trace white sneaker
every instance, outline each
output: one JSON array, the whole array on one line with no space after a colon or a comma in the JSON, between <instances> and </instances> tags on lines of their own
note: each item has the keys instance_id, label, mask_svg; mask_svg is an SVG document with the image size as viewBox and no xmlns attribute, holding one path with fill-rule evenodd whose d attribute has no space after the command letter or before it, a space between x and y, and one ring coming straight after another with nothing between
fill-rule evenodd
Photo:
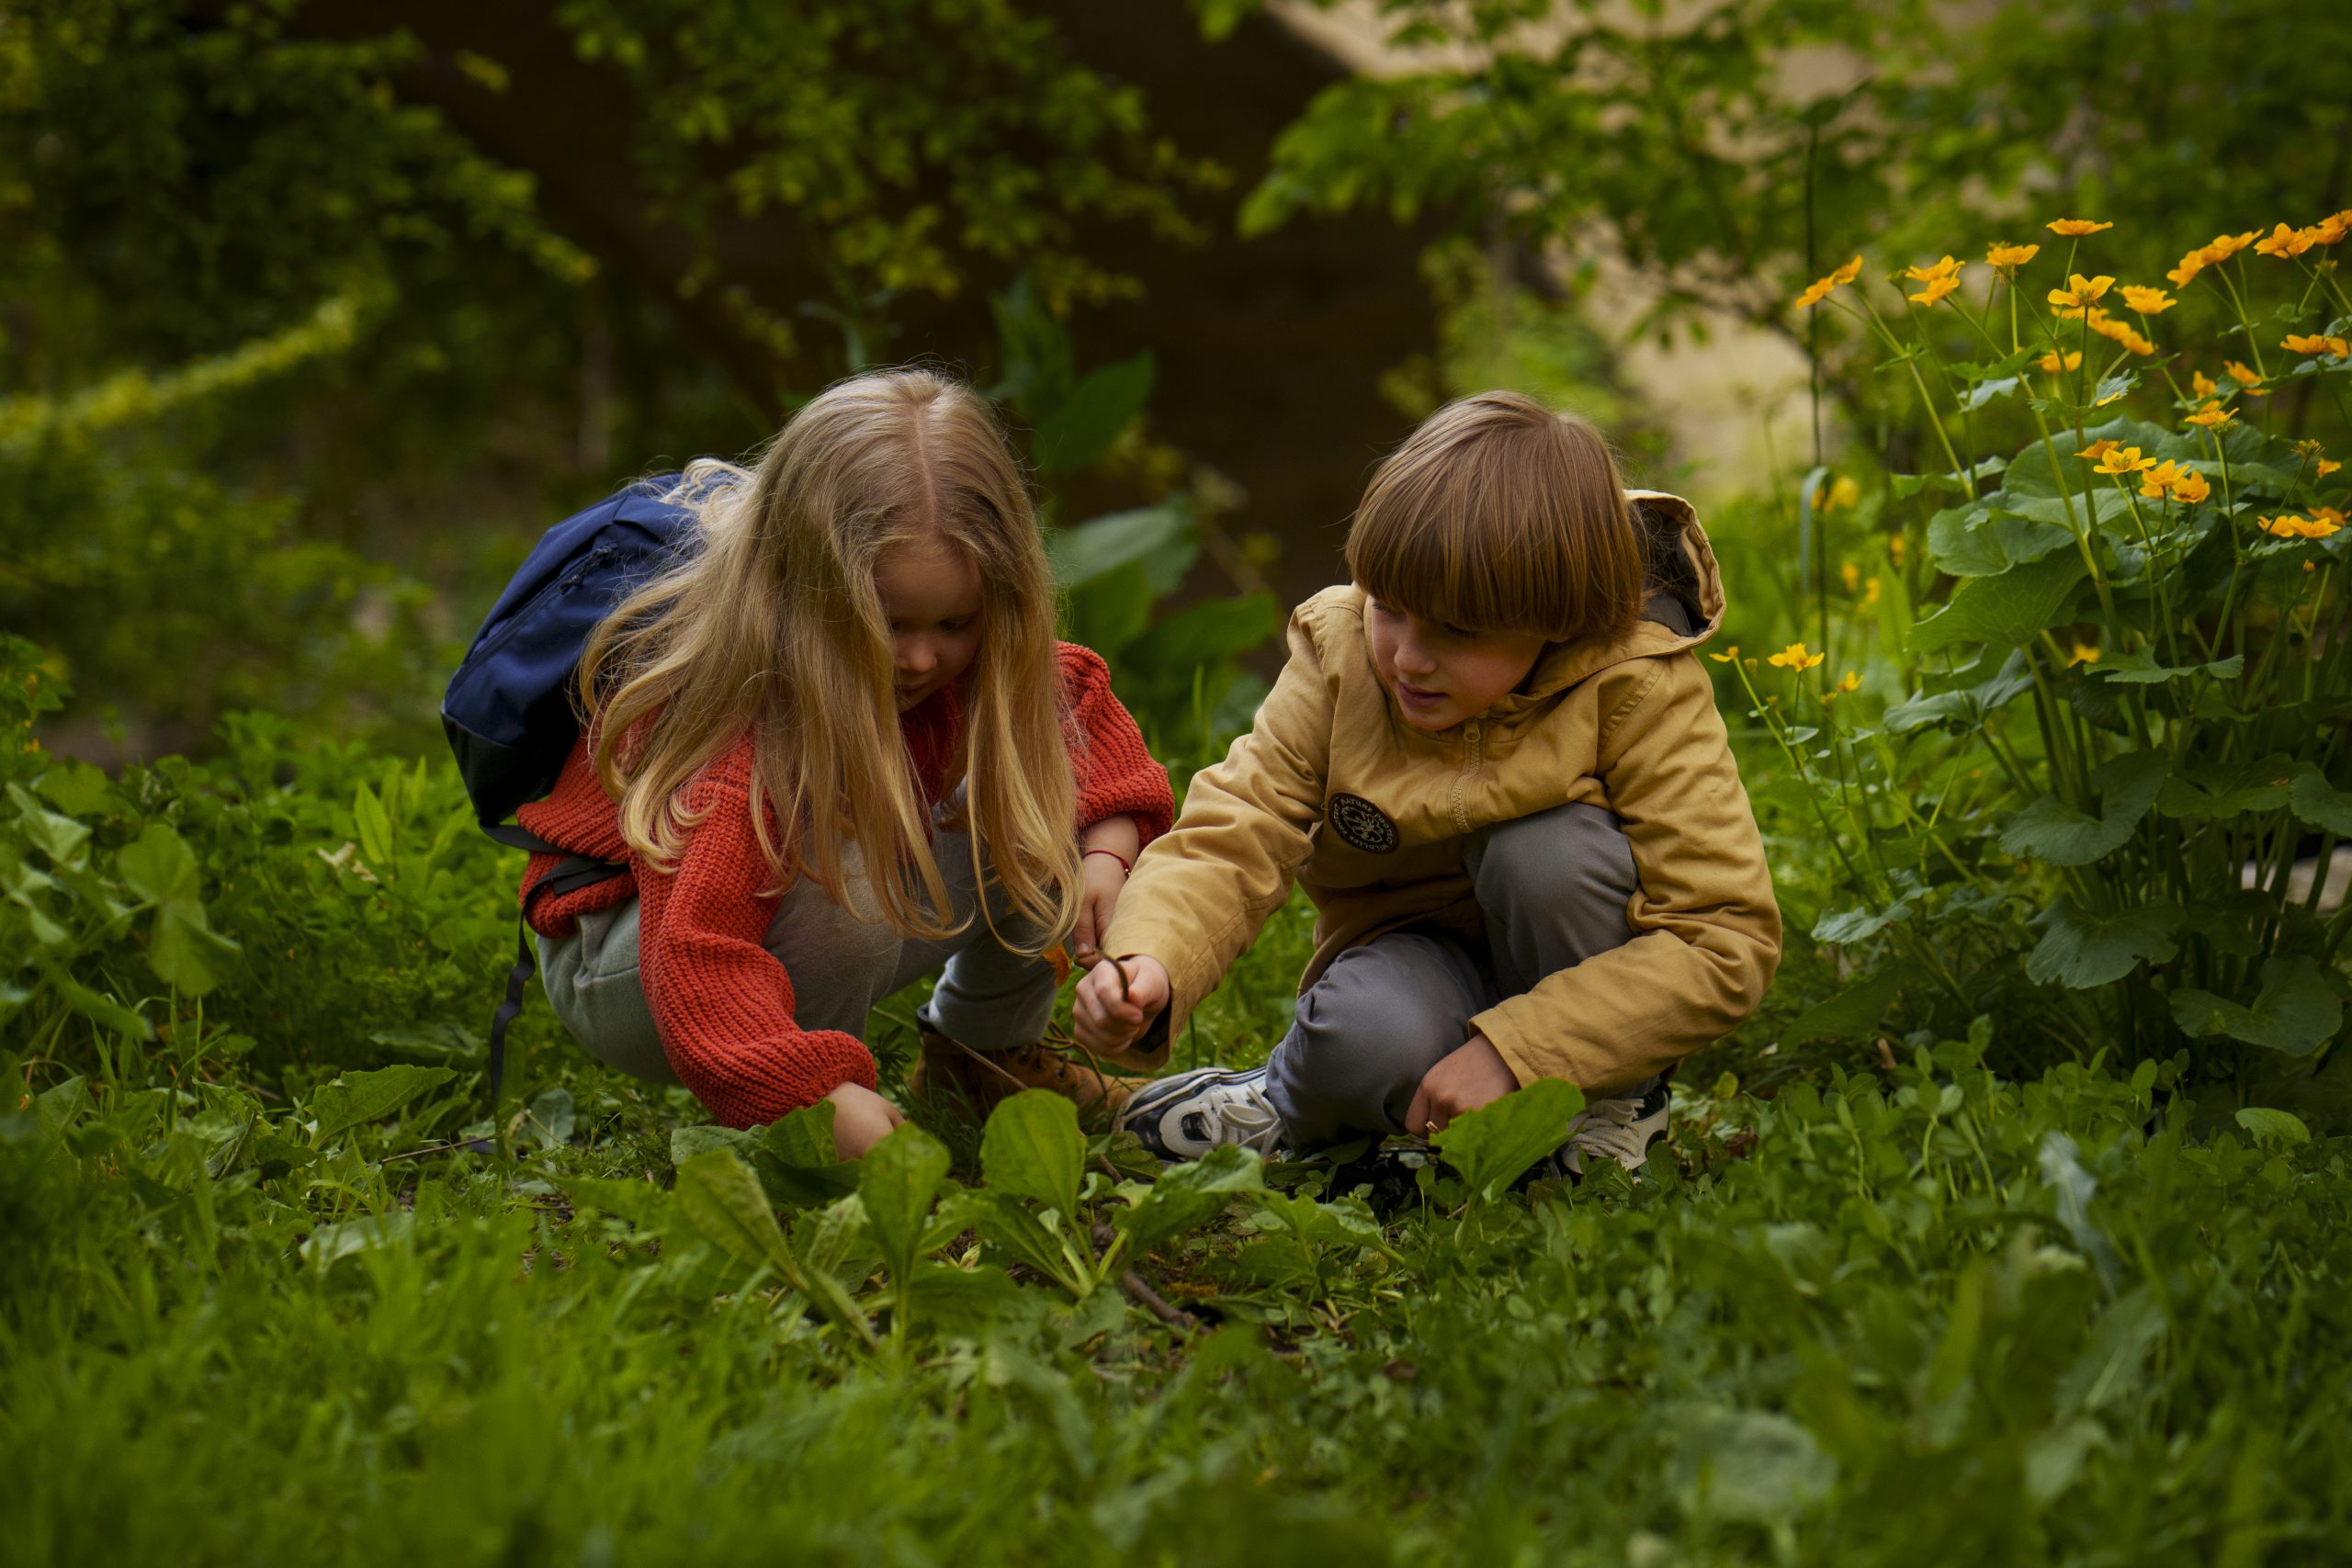
<instances>
[{"instance_id":1,"label":"white sneaker","mask_svg":"<svg viewBox=\"0 0 2352 1568\"><path fill-rule=\"evenodd\" d=\"M1166 1160L1196 1160L1220 1145L1240 1145L1271 1157L1283 1143L1283 1120L1265 1095L1266 1069L1262 1067L1242 1071L1206 1067L1156 1080L1135 1090L1119 1116L1118 1128L1134 1133L1149 1151Z\"/></svg>"},{"instance_id":2,"label":"white sneaker","mask_svg":"<svg viewBox=\"0 0 2352 1568\"><path fill-rule=\"evenodd\" d=\"M1612 1158L1629 1171L1635 1171L1647 1160L1649 1147L1668 1132L1671 1100L1668 1083L1661 1076L1623 1095L1591 1101L1569 1124L1569 1139L1556 1156L1570 1174L1582 1176L1587 1156Z\"/></svg>"}]
</instances>

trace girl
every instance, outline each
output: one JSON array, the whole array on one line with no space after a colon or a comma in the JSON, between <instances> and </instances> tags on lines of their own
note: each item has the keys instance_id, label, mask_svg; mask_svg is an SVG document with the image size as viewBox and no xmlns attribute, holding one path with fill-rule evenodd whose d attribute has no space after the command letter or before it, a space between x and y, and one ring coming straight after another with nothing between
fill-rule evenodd
<instances>
[{"instance_id":1,"label":"girl","mask_svg":"<svg viewBox=\"0 0 2352 1568\"><path fill-rule=\"evenodd\" d=\"M910 1088L959 1090L982 1111L1013 1088L1047 1087L1100 1107L1116 1099L1120 1083L1038 1046L1057 989L1045 953L1068 936L1089 963L1129 864L1172 815L1169 785L1091 651L1053 641L1054 593L1037 525L1016 464L985 402L961 385L921 370L865 375L832 388L794 415L753 472L707 460L689 467L677 496L698 510L700 548L624 601L596 631L582 660L578 695L591 717L550 797L518 813L524 827L566 851L627 863L628 877L532 898L561 856L534 855L522 888L553 1010L597 1056L634 1076L684 1084L726 1125L752 1126L826 1098L842 1158L857 1157L899 1122L859 1035L875 1001L945 965L924 1017L923 1059Z\"/></svg>"},{"instance_id":2,"label":"girl","mask_svg":"<svg viewBox=\"0 0 2352 1568\"><path fill-rule=\"evenodd\" d=\"M1688 503L1668 495L1625 493L1607 446L1589 425L1511 392L1470 397L1435 413L1374 473L1346 544L1353 583L1317 594L1293 617L1288 664L1248 735L1191 785L1181 822L1142 857L1104 945L1128 960L1125 990L1105 965L1080 983L1074 1019L1081 1043L1109 1050L1180 1021L1212 987L1298 878L1318 908L1317 942L1291 1029L1261 1069L1189 1072L1135 1092L1121 1120L1163 1157L1194 1157L1223 1143L1269 1151L1369 1133L1422 1135L1538 1077L1567 1078L1587 1091L1589 1110L1564 1132L1572 1172L1593 1152L1638 1167L1668 1122L1665 1074L1755 1009L1777 964L1781 931L1761 844L1696 647L1720 624L1724 600L1712 550Z\"/></svg>"}]
</instances>

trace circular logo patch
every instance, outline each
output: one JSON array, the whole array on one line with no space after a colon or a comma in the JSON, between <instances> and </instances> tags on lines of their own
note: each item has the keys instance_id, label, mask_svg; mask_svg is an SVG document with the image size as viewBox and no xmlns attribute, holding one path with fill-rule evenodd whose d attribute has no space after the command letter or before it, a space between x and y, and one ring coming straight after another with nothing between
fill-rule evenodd
<instances>
[{"instance_id":1,"label":"circular logo patch","mask_svg":"<svg viewBox=\"0 0 2352 1568\"><path fill-rule=\"evenodd\" d=\"M1367 853L1386 854L1397 849L1400 838L1394 824L1371 802L1354 794L1341 793L1329 797L1326 814L1335 831L1349 845Z\"/></svg>"}]
</instances>

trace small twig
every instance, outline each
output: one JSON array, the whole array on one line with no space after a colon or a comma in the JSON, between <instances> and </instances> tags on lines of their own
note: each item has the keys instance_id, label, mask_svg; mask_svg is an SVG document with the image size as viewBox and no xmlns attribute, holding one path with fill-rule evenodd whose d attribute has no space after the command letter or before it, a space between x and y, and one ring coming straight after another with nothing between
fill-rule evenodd
<instances>
[{"instance_id":1,"label":"small twig","mask_svg":"<svg viewBox=\"0 0 2352 1568\"><path fill-rule=\"evenodd\" d=\"M494 1152L495 1145L486 1139L462 1139L456 1141L386 1156L379 1162L379 1166L462 1149L469 1149L479 1152Z\"/></svg>"},{"instance_id":2,"label":"small twig","mask_svg":"<svg viewBox=\"0 0 2352 1568\"><path fill-rule=\"evenodd\" d=\"M1193 1314L1171 1304L1154 1289L1134 1267L1122 1269L1117 1282L1121 1291L1133 1303L1142 1307L1164 1324L1185 1335L1198 1332L1199 1321ZM1098 1223L1092 1229L1093 1241L1098 1249L1107 1247L1116 1237L1116 1232L1110 1224Z\"/></svg>"}]
</instances>

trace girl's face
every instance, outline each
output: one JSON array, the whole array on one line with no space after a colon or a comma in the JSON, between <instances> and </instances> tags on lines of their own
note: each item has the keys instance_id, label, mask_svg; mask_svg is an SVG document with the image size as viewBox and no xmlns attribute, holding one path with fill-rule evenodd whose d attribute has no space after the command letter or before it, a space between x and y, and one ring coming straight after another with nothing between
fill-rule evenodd
<instances>
[{"instance_id":1,"label":"girl's face","mask_svg":"<svg viewBox=\"0 0 2352 1568\"><path fill-rule=\"evenodd\" d=\"M894 683L898 711L905 713L959 679L970 669L978 649L981 595L978 573L973 563L941 539L896 547L882 557L876 570L876 585L891 633L894 656Z\"/></svg>"},{"instance_id":2,"label":"girl's face","mask_svg":"<svg viewBox=\"0 0 2352 1568\"><path fill-rule=\"evenodd\" d=\"M1478 716L1526 679L1547 642L1540 634L1522 632L1475 632L1434 623L1374 601L1367 601L1367 626L1374 667L1408 725L1435 733Z\"/></svg>"}]
</instances>

